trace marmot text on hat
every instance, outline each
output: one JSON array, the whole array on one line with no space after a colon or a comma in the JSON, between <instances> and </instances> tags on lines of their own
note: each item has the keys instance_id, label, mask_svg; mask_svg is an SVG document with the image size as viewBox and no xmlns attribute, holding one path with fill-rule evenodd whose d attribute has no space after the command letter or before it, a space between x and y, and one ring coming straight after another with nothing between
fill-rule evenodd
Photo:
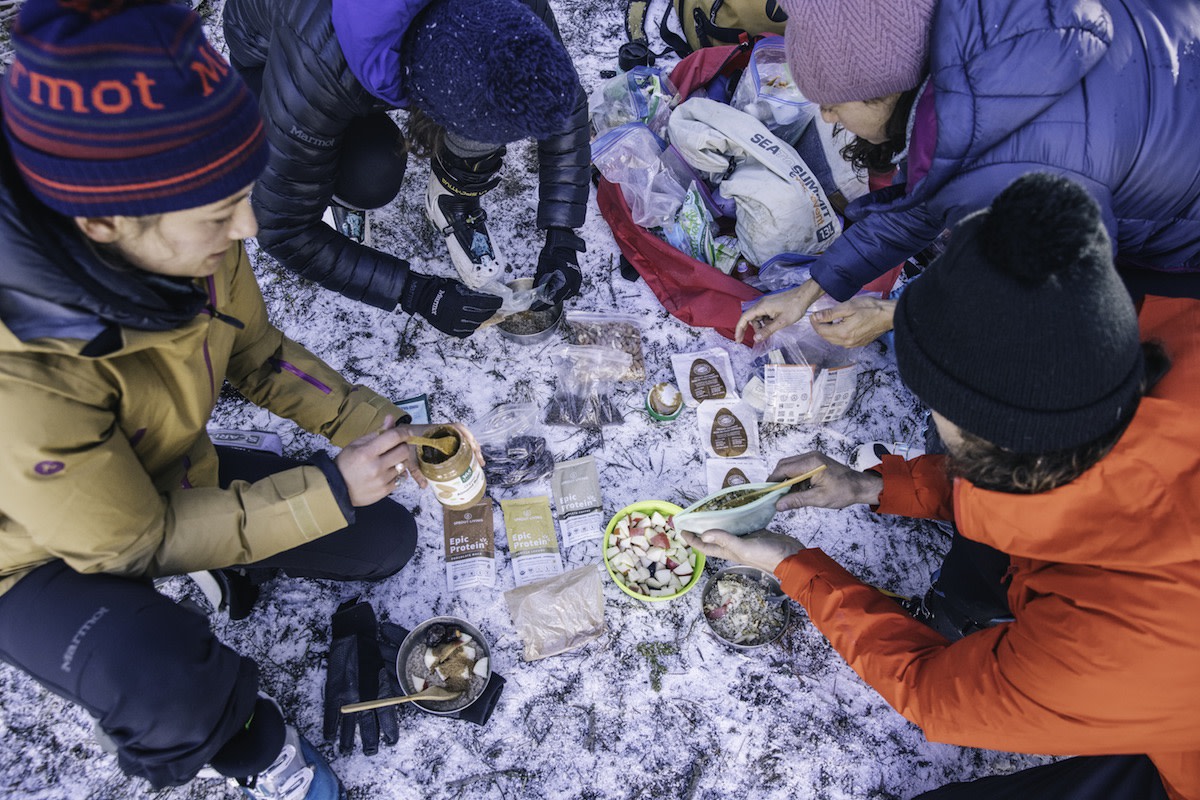
<instances>
[{"instance_id":1,"label":"marmot text on hat","mask_svg":"<svg viewBox=\"0 0 1200 800\"><path fill-rule=\"evenodd\" d=\"M871 100L915 88L921 81L928 62L930 33L936 0L781 0L789 19L784 33L789 68L798 88L807 99L822 105Z\"/></svg>"},{"instance_id":2,"label":"marmot text on hat","mask_svg":"<svg viewBox=\"0 0 1200 800\"><path fill-rule=\"evenodd\" d=\"M105 0L25 0L12 33L14 58L1 87L4 132L23 178L35 195L49 207L67 216L150 215L197 207L226 198L255 181L266 163L266 143L256 102L238 75L206 39L200 18L190 9L166 2Z\"/></svg>"},{"instance_id":3,"label":"marmot text on hat","mask_svg":"<svg viewBox=\"0 0 1200 800\"><path fill-rule=\"evenodd\" d=\"M579 82L569 55L549 27L519 0L472 0L468 2L436 0L426 8L409 29L404 55L406 86L411 102L449 131L470 140L499 145L529 138L543 139L563 130L579 96Z\"/></svg>"},{"instance_id":4,"label":"marmot text on hat","mask_svg":"<svg viewBox=\"0 0 1200 800\"><path fill-rule=\"evenodd\" d=\"M998 196L991 207L967 218L954 229L947 250L900 296L895 315L895 346L901 377L918 397L957 426L996 445L1018 453L1039 453L1074 448L1104 436L1128 418L1137 404L1144 368L1135 307L1114 267L1112 245L1101 220L1099 207L1082 187L1062 177L1036 172L1019 178Z\"/></svg>"}]
</instances>

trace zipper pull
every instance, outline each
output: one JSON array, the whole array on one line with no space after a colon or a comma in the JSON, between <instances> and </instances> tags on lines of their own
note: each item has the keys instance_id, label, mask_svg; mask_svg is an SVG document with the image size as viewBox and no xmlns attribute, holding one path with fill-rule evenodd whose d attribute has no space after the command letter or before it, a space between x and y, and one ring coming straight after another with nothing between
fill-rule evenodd
<instances>
[{"instance_id":1,"label":"zipper pull","mask_svg":"<svg viewBox=\"0 0 1200 800\"><path fill-rule=\"evenodd\" d=\"M221 313L211 303L206 306L205 310L216 320L223 322L239 330L245 330L245 323L232 316Z\"/></svg>"}]
</instances>

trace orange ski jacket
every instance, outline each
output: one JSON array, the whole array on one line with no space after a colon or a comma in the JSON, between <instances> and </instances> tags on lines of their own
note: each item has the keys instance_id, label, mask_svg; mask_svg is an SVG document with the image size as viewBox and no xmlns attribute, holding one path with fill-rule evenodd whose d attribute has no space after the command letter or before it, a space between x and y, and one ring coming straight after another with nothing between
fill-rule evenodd
<instances>
[{"instance_id":1,"label":"orange ski jacket","mask_svg":"<svg viewBox=\"0 0 1200 800\"><path fill-rule=\"evenodd\" d=\"M903 612L891 599L856 579L819 549L807 549L783 561L776 570L786 592L805 607L811 619L856 672L932 741L1016 752L1081 755L1146 753L1155 764L1172 799L1200 799L1200 413L1200 301L1148 297L1139 316L1144 339L1161 340L1172 360L1172 369L1141 402L1131 424L1109 455L1071 483L1038 495L1016 495L983 490L961 479L951 484L936 458L885 458L879 512L934 517L952 512L961 534L1011 555L1012 577L1008 597L1014 620L950 643Z\"/></svg>"}]
</instances>

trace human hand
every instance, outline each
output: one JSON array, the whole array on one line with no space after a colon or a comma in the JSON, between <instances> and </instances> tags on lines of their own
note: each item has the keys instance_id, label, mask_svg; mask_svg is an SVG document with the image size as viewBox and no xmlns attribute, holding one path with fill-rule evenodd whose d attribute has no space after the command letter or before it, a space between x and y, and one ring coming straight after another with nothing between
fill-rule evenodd
<instances>
[{"instance_id":1,"label":"human hand","mask_svg":"<svg viewBox=\"0 0 1200 800\"><path fill-rule=\"evenodd\" d=\"M502 304L502 300L499 296L470 289L458 281L442 277L432 277L410 271L400 298L401 307L407 312L420 314L437 329L456 338L465 338L475 332L479 326L494 316Z\"/></svg>"},{"instance_id":2,"label":"human hand","mask_svg":"<svg viewBox=\"0 0 1200 800\"><path fill-rule=\"evenodd\" d=\"M809 280L799 286L786 291L765 296L741 315L735 328L734 341L741 342L747 329L753 330L756 341L762 341L775 332L799 321L813 302L826 293L815 280Z\"/></svg>"},{"instance_id":3,"label":"human hand","mask_svg":"<svg viewBox=\"0 0 1200 800\"><path fill-rule=\"evenodd\" d=\"M823 465L827 468L806 482L807 487L784 494L776 503L776 508L781 511L798 508L811 507L838 509L857 504L877 505L882 487L882 477L874 472L859 472L819 452L814 451L780 460L767 480L772 482L803 474Z\"/></svg>"},{"instance_id":4,"label":"human hand","mask_svg":"<svg viewBox=\"0 0 1200 800\"><path fill-rule=\"evenodd\" d=\"M679 531L681 538L690 546L706 555L758 568L773 574L779 563L788 557L804 549L804 544L792 537L769 531L760 531L738 537L719 529L712 529L698 535L688 531Z\"/></svg>"},{"instance_id":5,"label":"human hand","mask_svg":"<svg viewBox=\"0 0 1200 800\"><path fill-rule=\"evenodd\" d=\"M893 318L897 302L863 295L855 297L831 308L814 311L811 316L811 323L818 334L832 344L847 348L864 346L893 328Z\"/></svg>"},{"instance_id":6,"label":"human hand","mask_svg":"<svg viewBox=\"0 0 1200 800\"><path fill-rule=\"evenodd\" d=\"M542 296L551 304L560 303L578 294L582 281L582 276L578 266L577 253L586 251L586 246L582 239L571 230L563 228L551 228L547 230L546 242L540 254L534 280L535 287L543 287Z\"/></svg>"}]
</instances>

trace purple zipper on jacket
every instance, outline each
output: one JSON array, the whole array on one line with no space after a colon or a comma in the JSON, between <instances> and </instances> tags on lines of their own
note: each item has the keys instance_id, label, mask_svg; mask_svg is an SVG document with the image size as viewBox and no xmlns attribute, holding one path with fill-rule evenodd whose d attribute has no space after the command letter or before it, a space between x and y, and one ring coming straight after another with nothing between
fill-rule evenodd
<instances>
[{"instance_id":1,"label":"purple zipper on jacket","mask_svg":"<svg viewBox=\"0 0 1200 800\"><path fill-rule=\"evenodd\" d=\"M332 390L326 385L316 378L306 373L302 370L286 361L272 357L268 360L277 370L286 371L290 373L313 386L325 394L331 394Z\"/></svg>"},{"instance_id":2,"label":"purple zipper on jacket","mask_svg":"<svg viewBox=\"0 0 1200 800\"><path fill-rule=\"evenodd\" d=\"M191 465L190 457L184 455L182 460L184 469L183 475L181 479L181 488L185 489L189 489L193 488L188 475Z\"/></svg>"}]
</instances>

